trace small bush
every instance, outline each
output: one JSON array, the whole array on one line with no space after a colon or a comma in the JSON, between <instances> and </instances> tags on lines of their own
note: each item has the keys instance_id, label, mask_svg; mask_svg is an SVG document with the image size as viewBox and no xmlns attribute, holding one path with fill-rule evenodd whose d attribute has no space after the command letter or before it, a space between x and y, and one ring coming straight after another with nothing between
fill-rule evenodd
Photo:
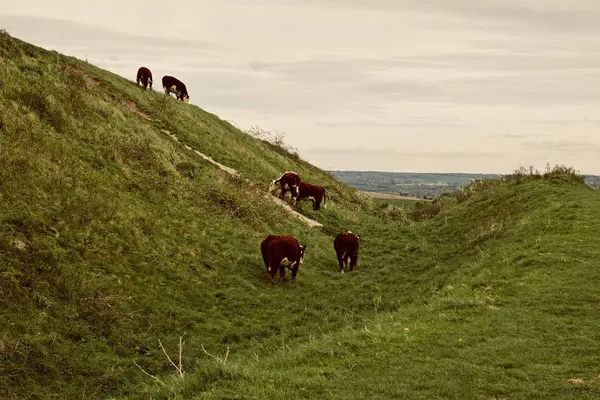
<instances>
[{"instance_id":1,"label":"small bush","mask_svg":"<svg viewBox=\"0 0 600 400\"><path fill-rule=\"evenodd\" d=\"M288 145L284 143L285 133L277 131L270 130L266 130L262 128L257 125L253 125L248 129L243 132L266 143L270 145L273 149L279 153L290 157L295 160L300 160L298 149Z\"/></svg>"},{"instance_id":2,"label":"small bush","mask_svg":"<svg viewBox=\"0 0 600 400\"><path fill-rule=\"evenodd\" d=\"M6 58L11 58L16 56L20 51L18 43L16 40L12 39L10 35L6 29L0 27L0 56Z\"/></svg>"},{"instance_id":3,"label":"small bush","mask_svg":"<svg viewBox=\"0 0 600 400\"><path fill-rule=\"evenodd\" d=\"M433 201L426 201L420 200L415 203L415 209L409 214L412 220L416 221L420 221L432 218L441 212L443 208L443 203L439 198Z\"/></svg>"},{"instance_id":4,"label":"small bush","mask_svg":"<svg viewBox=\"0 0 600 400\"><path fill-rule=\"evenodd\" d=\"M541 179L556 182L562 182L566 183L569 182L579 184L585 184L585 176L581 174L573 168L557 164L552 168L548 162L545 172L543 173L531 166L527 169L521 166L511 174L506 175L501 178L502 181L520 183L534 179Z\"/></svg>"}]
</instances>

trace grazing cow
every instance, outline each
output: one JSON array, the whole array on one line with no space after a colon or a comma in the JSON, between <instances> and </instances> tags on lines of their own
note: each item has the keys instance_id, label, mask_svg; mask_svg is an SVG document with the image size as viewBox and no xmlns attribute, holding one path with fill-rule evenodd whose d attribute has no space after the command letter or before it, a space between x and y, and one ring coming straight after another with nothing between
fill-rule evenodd
<instances>
[{"instance_id":1,"label":"grazing cow","mask_svg":"<svg viewBox=\"0 0 600 400\"><path fill-rule=\"evenodd\" d=\"M355 267L357 262L359 249L360 235L356 235L349 231L338 234L334 241L334 247L338 260L340 269L340 273L344 273L344 267L347 266L350 273ZM348 264L348 258L350 261Z\"/></svg>"},{"instance_id":2,"label":"grazing cow","mask_svg":"<svg viewBox=\"0 0 600 400\"><path fill-rule=\"evenodd\" d=\"M326 192L325 188L321 186L315 185L303 181L299 183L298 191L298 195L295 199L294 204L299 200L308 200L312 201L313 205L313 210L319 210L322 201L325 209L327 208L326 196Z\"/></svg>"},{"instance_id":3,"label":"grazing cow","mask_svg":"<svg viewBox=\"0 0 600 400\"><path fill-rule=\"evenodd\" d=\"M280 190L280 195L281 199L284 199L287 192L290 192L292 199L298 198L298 188L300 184L301 180L300 176L295 172L291 171L287 171L282 174L280 178L271 181L269 188L269 192L273 193Z\"/></svg>"},{"instance_id":4,"label":"grazing cow","mask_svg":"<svg viewBox=\"0 0 600 400\"><path fill-rule=\"evenodd\" d=\"M165 94L169 95L170 93L174 93L178 99L187 103L189 100L189 95L186 88L185 84L176 78L168 75L164 75L162 79L162 83Z\"/></svg>"},{"instance_id":5,"label":"grazing cow","mask_svg":"<svg viewBox=\"0 0 600 400\"><path fill-rule=\"evenodd\" d=\"M151 71L146 67L143 66L138 69L136 81L137 85L139 85L141 81L145 91L148 87L152 90L152 86L153 80Z\"/></svg>"},{"instance_id":6,"label":"grazing cow","mask_svg":"<svg viewBox=\"0 0 600 400\"><path fill-rule=\"evenodd\" d=\"M268 281L271 285L275 283L275 275L279 269L280 281L285 280L285 268L291 269L292 281L295 281L298 270L303 261L306 245L300 245L298 241L294 236L288 235L274 235L270 234L261 243L261 251L266 271L268 274Z\"/></svg>"}]
</instances>

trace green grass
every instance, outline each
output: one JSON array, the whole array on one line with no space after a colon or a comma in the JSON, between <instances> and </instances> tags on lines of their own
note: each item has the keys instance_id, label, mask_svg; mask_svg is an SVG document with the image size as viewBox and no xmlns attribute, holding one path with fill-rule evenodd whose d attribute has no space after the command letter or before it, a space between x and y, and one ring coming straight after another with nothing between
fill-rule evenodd
<instances>
[{"instance_id":1,"label":"green grass","mask_svg":"<svg viewBox=\"0 0 600 400\"><path fill-rule=\"evenodd\" d=\"M412 207L417 200L407 199L382 198L375 198L374 200L376 203L388 205L397 206Z\"/></svg>"},{"instance_id":2,"label":"green grass","mask_svg":"<svg viewBox=\"0 0 600 400\"><path fill-rule=\"evenodd\" d=\"M597 398L600 394L599 246L600 227L598 193L585 186L573 171L560 168L541 174L518 173L504 180L466 187L432 202L416 202L414 208L392 207L362 198L335 178L274 145L250 137L210 113L155 92L143 92L135 83L93 66L0 34L0 399L151 399L444 398L468 399ZM313 212L309 203L302 203L300 212L323 223L323 228L310 228L262 196L268 183L286 170L297 170L306 180L326 186L330 195L328 208ZM309 246L297 280L268 287L259 249L260 241L269 233L292 233ZM358 268L351 274L339 275L333 247L333 236L346 228L362 235ZM234 179L170 139L160 130L165 128L196 149L239 171L244 179ZM183 340L183 377L179 376L159 347L159 339L176 364L180 336ZM571 378L583 379L581 384L568 383Z\"/></svg>"}]
</instances>

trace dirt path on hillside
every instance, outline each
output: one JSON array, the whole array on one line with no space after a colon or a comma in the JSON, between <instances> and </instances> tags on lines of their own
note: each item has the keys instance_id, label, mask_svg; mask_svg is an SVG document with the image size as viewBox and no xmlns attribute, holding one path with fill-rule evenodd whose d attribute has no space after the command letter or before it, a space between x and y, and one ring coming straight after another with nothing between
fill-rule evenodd
<instances>
[{"instance_id":1,"label":"dirt path on hillside","mask_svg":"<svg viewBox=\"0 0 600 400\"><path fill-rule=\"evenodd\" d=\"M240 178L240 174L234 169L224 165L214 160L210 157L202 153L188 145L180 141L178 137L167 130L161 129L161 131L177 142L183 145L188 150L192 151L197 155L210 162L229 174L234 177ZM282 207L289 213L304 221L308 225L312 227L321 227L322 224L303 215L294 210L291 206L284 201L268 193L264 193L264 196ZM246 179L247 183L251 181Z\"/></svg>"},{"instance_id":2,"label":"dirt path on hillside","mask_svg":"<svg viewBox=\"0 0 600 400\"><path fill-rule=\"evenodd\" d=\"M192 151L196 154L215 165L226 172L235 177L239 177L240 175L235 169L231 168L219 163L208 156L194 149L190 146L184 143L180 142L179 138L175 135L164 129L161 129L162 132L166 134L170 137L175 141L182 144L186 149Z\"/></svg>"},{"instance_id":3,"label":"dirt path on hillside","mask_svg":"<svg viewBox=\"0 0 600 400\"><path fill-rule=\"evenodd\" d=\"M216 161L209 156L180 141L178 137L167 130L162 129L160 130L176 142L182 145L188 150L193 152L197 155L208 161L232 176L237 178L241 178L239 172L232 168L224 165ZM308 225L312 227L321 227L323 224L311 219L296 211L286 202L268 193L262 194L267 198L279 205L289 213L300 219ZM138 105L133 101L128 102L123 102L125 106L143 118L149 121L153 120L145 110L140 109ZM244 179L248 182L251 182L247 179Z\"/></svg>"}]
</instances>

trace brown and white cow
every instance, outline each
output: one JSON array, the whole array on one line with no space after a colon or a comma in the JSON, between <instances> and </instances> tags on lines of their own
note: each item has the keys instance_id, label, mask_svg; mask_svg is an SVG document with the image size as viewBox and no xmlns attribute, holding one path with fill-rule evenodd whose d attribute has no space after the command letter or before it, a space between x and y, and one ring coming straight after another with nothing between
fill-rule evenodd
<instances>
[{"instance_id":1,"label":"brown and white cow","mask_svg":"<svg viewBox=\"0 0 600 400\"><path fill-rule=\"evenodd\" d=\"M189 95L186 88L185 84L176 78L168 75L164 75L162 79L162 83L165 94L169 95L170 93L174 93L178 99L187 103L189 100Z\"/></svg>"},{"instance_id":2,"label":"brown and white cow","mask_svg":"<svg viewBox=\"0 0 600 400\"><path fill-rule=\"evenodd\" d=\"M151 71L146 67L143 66L138 69L136 80L137 86L141 82L145 91L148 87L152 90L152 86L153 80Z\"/></svg>"},{"instance_id":3,"label":"brown and white cow","mask_svg":"<svg viewBox=\"0 0 600 400\"><path fill-rule=\"evenodd\" d=\"M327 208L326 191L324 187L316 185L311 184L307 182L301 181L298 187L298 195L295 199L294 204L299 200L308 200L312 201L313 206L313 210L319 210L322 201L325 209Z\"/></svg>"},{"instance_id":4,"label":"brown and white cow","mask_svg":"<svg viewBox=\"0 0 600 400\"><path fill-rule=\"evenodd\" d=\"M286 194L289 192L292 198L295 199L298 195L298 188L301 182L301 178L296 172L292 171L286 171L277 179L271 181L269 188L269 193L274 193L279 192L279 198L284 199Z\"/></svg>"},{"instance_id":5,"label":"brown and white cow","mask_svg":"<svg viewBox=\"0 0 600 400\"><path fill-rule=\"evenodd\" d=\"M334 245L340 269L340 273L344 273L344 267L348 267L348 272L353 271L357 263L360 241L360 235L353 234L351 231L346 231L338 234L334 241Z\"/></svg>"},{"instance_id":6,"label":"brown and white cow","mask_svg":"<svg viewBox=\"0 0 600 400\"><path fill-rule=\"evenodd\" d=\"M279 269L280 281L285 280L285 268L291 269L292 281L295 281L298 270L300 266L303 262L306 245L300 245L297 239L291 235L275 235L269 234L261 243L261 251L266 271L268 274L268 281L271 285L275 283L275 275Z\"/></svg>"}]
</instances>

